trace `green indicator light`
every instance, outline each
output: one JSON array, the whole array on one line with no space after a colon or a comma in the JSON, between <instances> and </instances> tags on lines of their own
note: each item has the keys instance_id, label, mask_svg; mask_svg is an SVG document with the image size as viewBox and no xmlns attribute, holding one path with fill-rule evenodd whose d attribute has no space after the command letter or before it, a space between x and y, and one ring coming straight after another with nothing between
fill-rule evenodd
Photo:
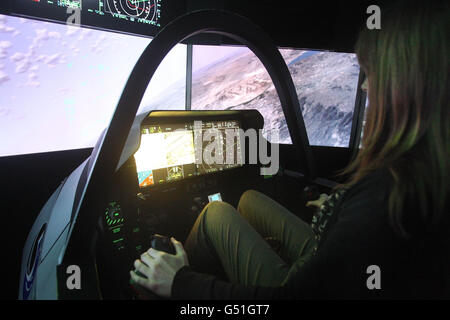
<instances>
[{"instance_id":1,"label":"green indicator light","mask_svg":"<svg viewBox=\"0 0 450 320\"><path fill-rule=\"evenodd\" d=\"M115 240L114 239L113 243L117 243L124 240L122 239L124 238L120 238Z\"/></svg>"},{"instance_id":2,"label":"green indicator light","mask_svg":"<svg viewBox=\"0 0 450 320\"><path fill-rule=\"evenodd\" d=\"M112 230L114 232L112 233L116 233L120 232L121 228L116 228Z\"/></svg>"},{"instance_id":3,"label":"green indicator light","mask_svg":"<svg viewBox=\"0 0 450 320\"><path fill-rule=\"evenodd\" d=\"M139 229L141 228L137 227L133 229L134 234L135 232L139 232L141 230Z\"/></svg>"},{"instance_id":4,"label":"green indicator light","mask_svg":"<svg viewBox=\"0 0 450 320\"><path fill-rule=\"evenodd\" d=\"M113 215L118 216L119 216L119 212L118 214L117 212Z\"/></svg>"}]
</instances>

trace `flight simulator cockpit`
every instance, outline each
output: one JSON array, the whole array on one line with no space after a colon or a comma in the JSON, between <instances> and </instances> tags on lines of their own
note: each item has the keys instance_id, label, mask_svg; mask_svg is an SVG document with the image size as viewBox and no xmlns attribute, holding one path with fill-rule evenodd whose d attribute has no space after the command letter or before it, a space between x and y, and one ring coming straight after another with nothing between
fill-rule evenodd
<instances>
[{"instance_id":1,"label":"flight simulator cockpit","mask_svg":"<svg viewBox=\"0 0 450 320\"><path fill-rule=\"evenodd\" d=\"M102 289L103 298L133 298L133 292L130 288L128 270L136 257L147 250L154 234L165 235L169 234L179 239L186 239L189 229L206 204L213 201L225 201L236 204L240 196L245 190L264 183L264 176L260 176L261 165L249 163L250 155L254 150L245 148L246 143L245 130L262 128L262 119L259 113L252 110L238 111L154 111L144 118L138 130L130 133L129 142L134 134L139 136L139 143L131 157L123 156L127 160L103 188L104 198L103 211L98 222L99 230L97 264L100 282L107 287ZM111 282L111 277L117 281Z\"/></svg>"},{"instance_id":2,"label":"flight simulator cockpit","mask_svg":"<svg viewBox=\"0 0 450 320\"><path fill-rule=\"evenodd\" d=\"M175 237L184 242L197 216L210 201L225 201L236 207L242 193L252 188L269 195L293 211L307 200L303 189L314 184L314 195L331 190L336 183L330 177L350 159L359 146L366 102L365 94L359 89L363 76L354 53L310 48L278 45L256 24L243 16L224 10L186 10L186 3L160 0L137 1L123 0L22 0L2 2L0 6L0 47L0 59L8 59L8 64L0 63L0 139L7 142L0 147L0 156L28 155L69 150L83 150L89 155L58 185L37 216L23 248L19 290L19 299L135 299L138 295L130 284L129 273L134 260L149 247L155 234ZM80 290L66 287L67 271L70 266L78 266L84 271Z\"/></svg>"}]
</instances>

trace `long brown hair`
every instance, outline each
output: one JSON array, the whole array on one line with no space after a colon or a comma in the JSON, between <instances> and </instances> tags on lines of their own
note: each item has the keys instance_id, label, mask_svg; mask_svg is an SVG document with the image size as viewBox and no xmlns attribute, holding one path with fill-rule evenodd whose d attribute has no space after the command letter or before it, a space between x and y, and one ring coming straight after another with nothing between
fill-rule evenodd
<instances>
[{"instance_id":1,"label":"long brown hair","mask_svg":"<svg viewBox=\"0 0 450 320\"><path fill-rule=\"evenodd\" d=\"M391 224L397 233L404 237L411 235L405 226L408 216L407 204L413 202L419 212L420 221L430 226L438 225L445 216L449 192L450 121L449 116L449 63L450 51L449 46L450 14L448 1L405 1L385 10L381 7L381 29L377 30L362 29L356 48L356 52L360 65L368 79L368 105L361 149L355 159L343 172L352 176L346 186L353 185L371 172L381 168L388 169L394 180L389 197L389 215Z\"/></svg>"}]
</instances>

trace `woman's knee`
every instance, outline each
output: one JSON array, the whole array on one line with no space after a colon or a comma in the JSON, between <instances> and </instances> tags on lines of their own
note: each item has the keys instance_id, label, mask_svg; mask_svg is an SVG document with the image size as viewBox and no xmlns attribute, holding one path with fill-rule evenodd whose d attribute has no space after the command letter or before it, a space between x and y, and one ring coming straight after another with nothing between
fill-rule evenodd
<instances>
[{"instance_id":1,"label":"woman's knee","mask_svg":"<svg viewBox=\"0 0 450 320\"><path fill-rule=\"evenodd\" d=\"M204 240L214 236L218 232L220 232L221 228L226 225L232 223L232 215L237 216L236 210L229 204L224 202L215 201L206 205L198 217L193 226L186 242L191 247L195 247L197 243L201 243L205 241Z\"/></svg>"},{"instance_id":2,"label":"woman's knee","mask_svg":"<svg viewBox=\"0 0 450 320\"><path fill-rule=\"evenodd\" d=\"M261 194L257 191L251 189L244 192L241 197L238 205L238 209L241 213L247 209L252 208L257 201Z\"/></svg>"},{"instance_id":3,"label":"woman's knee","mask_svg":"<svg viewBox=\"0 0 450 320\"><path fill-rule=\"evenodd\" d=\"M216 226L220 224L226 224L231 222L237 216L237 212L235 208L229 204L225 202L219 201L213 201L207 205L204 209L203 216L204 220L207 225L214 225Z\"/></svg>"}]
</instances>

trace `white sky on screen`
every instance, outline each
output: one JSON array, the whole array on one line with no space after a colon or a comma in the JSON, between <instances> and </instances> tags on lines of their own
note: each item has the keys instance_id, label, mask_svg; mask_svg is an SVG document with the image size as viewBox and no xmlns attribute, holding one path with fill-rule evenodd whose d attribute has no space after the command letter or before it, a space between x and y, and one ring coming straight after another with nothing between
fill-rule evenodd
<instances>
[{"instance_id":1,"label":"white sky on screen","mask_svg":"<svg viewBox=\"0 0 450 320\"><path fill-rule=\"evenodd\" d=\"M83 148L92 147L101 132L108 124L127 79L134 65L145 48L151 40L146 38L90 29L71 27L65 25L0 15L0 156ZM144 96L141 106L151 105L152 100L161 98L164 94L164 90L172 84L185 78L186 54L186 45L179 45L173 49L162 63L153 78ZM176 108L184 109L184 104Z\"/></svg>"}]
</instances>

